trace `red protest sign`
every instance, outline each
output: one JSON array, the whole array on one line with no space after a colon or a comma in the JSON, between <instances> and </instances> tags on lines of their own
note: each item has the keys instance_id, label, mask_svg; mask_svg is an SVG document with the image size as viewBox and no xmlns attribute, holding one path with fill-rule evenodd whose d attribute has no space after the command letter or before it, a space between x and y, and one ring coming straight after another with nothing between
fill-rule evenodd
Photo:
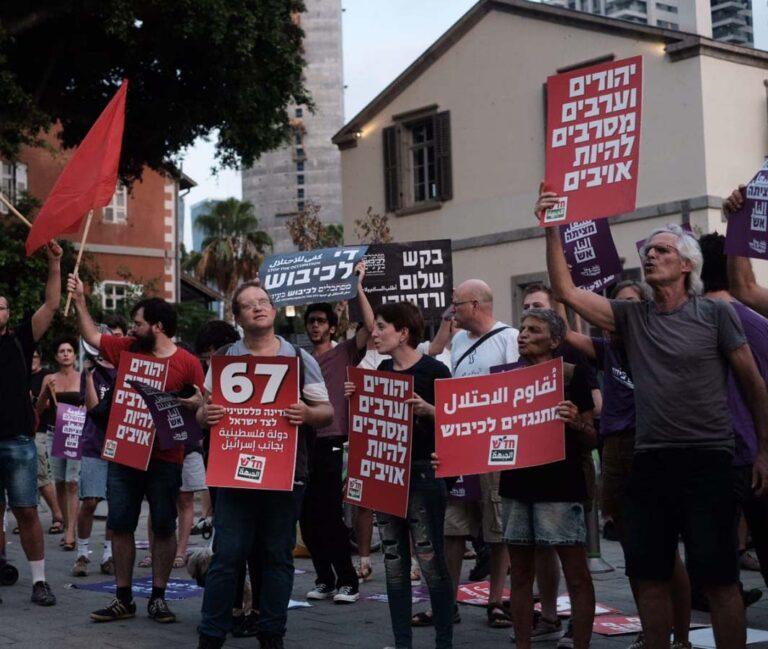
<instances>
[{"instance_id":1,"label":"red protest sign","mask_svg":"<svg viewBox=\"0 0 768 649\"><path fill-rule=\"evenodd\" d=\"M551 76L547 80L546 189L562 197L556 206L546 211L541 225L546 226L590 219L597 219L633 211L636 205L642 98L642 56L618 60Z\"/></svg>"},{"instance_id":2,"label":"red protest sign","mask_svg":"<svg viewBox=\"0 0 768 649\"><path fill-rule=\"evenodd\" d=\"M293 487L298 438L297 427L290 424L285 416L285 409L299 401L299 376L298 359L294 357L215 356L211 358L212 386L212 403L226 407L226 413L220 422L211 429L210 448L206 480L208 486L291 491Z\"/></svg>"},{"instance_id":3,"label":"red protest sign","mask_svg":"<svg viewBox=\"0 0 768 649\"><path fill-rule=\"evenodd\" d=\"M490 593L490 581L482 581L463 584L459 585L456 601L459 603L476 606L487 606L489 601ZM502 600L509 600L510 596L510 591L504 587L502 595Z\"/></svg>"},{"instance_id":4,"label":"red protest sign","mask_svg":"<svg viewBox=\"0 0 768 649\"><path fill-rule=\"evenodd\" d=\"M366 508L404 518L407 514L413 426L411 406L404 402L413 396L413 377L392 372L366 370L349 367L349 380L355 384L355 391L349 401L349 453L345 501Z\"/></svg>"},{"instance_id":5,"label":"red protest sign","mask_svg":"<svg viewBox=\"0 0 768 649\"><path fill-rule=\"evenodd\" d=\"M557 418L556 407L564 395L562 358L511 371L487 375L437 380L435 386L436 453L440 462L435 475L442 477L482 473L541 465L563 460L565 455L563 422Z\"/></svg>"},{"instance_id":6,"label":"red protest sign","mask_svg":"<svg viewBox=\"0 0 768 649\"><path fill-rule=\"evenodd\" d=\"M104 459L145 471L149 462L155 435L155 427L150 413L141 395L129 384L130 380L147 384L159 390L164 390L168 369L169 359L161 359L128 352L122 352L120 359L108 424L101 456Z\"/></svg>"}]
</instances>

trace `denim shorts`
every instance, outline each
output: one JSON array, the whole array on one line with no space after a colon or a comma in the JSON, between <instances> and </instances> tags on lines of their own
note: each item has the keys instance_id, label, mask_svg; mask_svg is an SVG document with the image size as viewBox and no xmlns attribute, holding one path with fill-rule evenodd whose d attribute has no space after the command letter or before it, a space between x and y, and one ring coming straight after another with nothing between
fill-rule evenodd
<instances>
[{"instance_id":1,"label":"denim shorts","mask_svg":"<svg viewBox=\"0 0 768 649\"><path fill-rule=\"evenodd\" d=\"M106 499L107 485L108 462L103 459L84 456L81 460L81 467L79 483L79 500L94 498L100 500Z\"/></svg>"},{"instance_id":2,"label":"denim shorts","mask_svg":"<svg viewBox=\"0 0 768 649\"><path fill-rule=\"evenodd\" d=\"M181 464L151 459L146 472L112 462L108 462L107 490L108 512L107 527L115 532L122 533L134 533L137 527L143 499L147 497L151 518L152 530L157 537L166 538L173 535L176 529L177 507L177 499L181 483Z\"/></svg>"},{"instance_id":3,"label":"denim shorts","mask_svg":"<svg viewBox=\"0 0 768 649\"><path fill-rule=\"evenodd\" d=\"M61 458L52 456L53 434L49 426L47 442L47 450L52 478L54 482L77 482L79 478L81 460L74 460L65 458Z\"/></svg>"},{"instance_id":4,"label":"denim shorts","mask_svg":"<svg viewBox=\"0 0 768 649\"><path fill-rule=\"evenodd\" d=\"M0 440L0 495L7 491L8 503L11 508L25 508L37 506L37 450L34 438L24 435Z\"/></svg>"},{"instance_id":5,"label":"denim shorts","mask_svg":"<svg viewBox=\"0 0 768 649\"><path fill-rule=\"evenodd\" d=\"M514 545L532 545L553 546L560 545L577 546L584 545L586 541L586 525L583 505L579 502L525 502L512 499L502 498L503 543Z\"/></svg>"}]
</instances>

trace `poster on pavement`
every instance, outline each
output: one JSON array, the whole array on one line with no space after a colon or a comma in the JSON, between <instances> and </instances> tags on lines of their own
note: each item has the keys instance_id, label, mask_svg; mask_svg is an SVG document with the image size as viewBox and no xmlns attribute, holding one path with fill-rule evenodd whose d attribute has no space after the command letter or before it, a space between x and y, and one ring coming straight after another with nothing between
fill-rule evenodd
<instances>
[{"instance_id":1,"label":"poster on pavement","mask_svg":"<svg viewBox=\"0 0 768 649\"><path fill-rule=\"evenodd\" d=\"M475 582L460 584L457 593L456 602L463 604L484 607L488 605L490 593L490 581L481 581ZM510 597L510 593L509 589L505 587L502 593L502 601L509 601Z\"/></svg>"},{"instance_id":2,"label":"poster on pavement","mask_svg":"<svg viewBox=\"0 0 768 649\"><path fill-rule=\"evenodd\" d=\"M273 304L277 307L344 300L350 299L356 295L358 286L357 277L354 273L354 266L360 261L367 250L365 245L276 254L266 257L259 268L260 283L271 296Z\"/></svg>"},{"instance_id":3,"label":"poster on pavement","mask_svg":"<svg viewBox=\"0 0 768 649\"><path fill-rule=\"evenodd\" d=\"M612 61L551 76L547 79L547 109L545 189L556 193L560 198L558 204L544 213L541 225L548 226L584 220L602 218L633 211L636 206L641 118L643 66L641 55L625 59Z\"/></svg>"},{"instance_id":4,"label":"poster on pavement","mask_svg":"<svg viewBox=\"0 0 768 649\"><path fill-rule=\"evenodd\" d=\"M159 390L164 389L168 371L169 360L146 356L129 352L122 352L120 359L102 454L102 458L137 469L147 470L155 435L155 427L150 413L142 397L131 385L132 380L145 383Z\"/></svg>"},{"instance_id":5,"label":"poster on pavement","mask_svg":"<svg viewBox=\"0 0 768 649\"><path fill-rule=\"evenodd\" d=\"M86 408L59 402L56 407L55 425L51 451L51 456L64 459L77 460L81 459L82 453L83 433L86 417Z\"/></svg>"},{"instance_id":6,"label":"poster on pavement","mask_svg":"<svg viewBox=\"0 0 768 649\"><path fill-rule=\"evenodd\" d=\"M440 477L487 473L507 469L523 468L556 462L565 459L564 424L557 416L557 404L563 400L564 391L562 359L558 358L544 363L493 374L461 378L439 379L435 382L435 395L436 453L439 459L436 475Z\"/></svg>"},{"instance_id":7,"label":"poster on pavement","mask_svg":"<svg viewBox=\"0 0 768 649\"><path fill-rule=\"evenodd\" d=\"M642 632L642 625L639 617L610 615L601 615L595 618L593 624L593 632L605 636L616 636L634 634ZM706 628L708 625L691 621L689 629L693 629Z\"/></svg>"},{"instance_id":8,"label":"poster on pavement","mask_svg":"<svg viewBox=\"0 0 768 649\"><path fill-rule=\"evenodd\" d=\"M130 385L140 394L150 412L156 431L156 441L160 450L168 450L178 445L190 445L198 443L202 440L202 432L195 418L195 412L182 406L176 395L157 389L148 384L137 381L129 381Z\"/></svg>"},{"instance_id":9,"label":"poster on pavement","mask_svg":"<svg viewBox=\"0 0 768 649\"><path fill-rule=\"evenodd\" d=\"M595 292L616 281L623 270L622 264L616 249L607 220L573 222L559 229L565 256L574 284L582 289Z\"/></svg>"},{"instance_id":10,"label":"poster on pavement","mask_svg":"<svg viewBox=\"0 0 768 649\"><path fill-rule=\"evenodd\" d=\"M413 422L411 405L405 401L413 396L413 376L396 373L362 369L351 366L348 370L349 380L355 384L355 391L349 400L349 444L347 478L345 490L345 501L355 505L405 518L407 512L410 475Z\"/></svg>"},{"instance_id":11,"label":"poster on pavement","mask_svg":"<svg viewBox=\"0 0 768 649\"><path fill-rule=\"evenodd\" d=\"M211 429L210 448L206 479L207 486L290 491L293 487L299 430L285 417L285 410L299 401L299 367L297 357L213 356L211 360L212 384L212 403L225 407L225 416Z\"/></svg>"},{"instance_id":12,"label":"poster on pavement","mask_svg":"<svg viewBox=\"0 0 768 649\"><path fill-rule=\"evenodd\" d=\"M745 190L745 199L741 208L728 216L728 223L725 247L726 254L761 259L768 259L768 159L748 184Z\"/></svg>"},{"instance_id":13,"label":"poster on pavement","mask_svg":"<svg viewBox=\"0 0 768 649\"><path fill-rule=\"evenodd\" d=\"M425 319L438 321L451 301L453 286L452 251L450 239L399 243L373 244L369 246L364 258L366 264L365 287L366 296L374 309L384 303L408 301L418 305ZM356 299L350 302L350 320L360 321L362 316Z\"/></svg>"}]
</instances>

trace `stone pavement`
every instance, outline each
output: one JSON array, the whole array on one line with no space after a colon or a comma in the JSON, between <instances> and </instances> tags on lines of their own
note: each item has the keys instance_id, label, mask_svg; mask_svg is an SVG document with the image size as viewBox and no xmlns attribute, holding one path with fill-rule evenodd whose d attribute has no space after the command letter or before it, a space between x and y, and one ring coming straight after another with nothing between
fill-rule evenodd
<instances>
[{"instance_id":1,"label":"stone pavement","mask_svg":"<svg viewBox=\"0 0 768 649\"><path fill-rule=\"evenodd\" d=\"M145 618L146 600L137 598L138 614L136 619L107 624L93 624L88 619L89 612L108 603L110 595L68 588L72 582L95 583L109 579L97 574L77 580L69 574L76 554L58 549L59 536L46 536L47 566L48 578L58 598L57 606L45 610L28 602L31 587L28 569L23 559L17 537L9 533L8 558L21 572L20 582L12 587L0 588L0 595L4 601L0 608L0 646L15 649L38 649L45 646L60 649L131 649L135 648L160 649L196 647L195 627L199 619L200 596L170 603L180 622L172 625L159 625ZM312 607L290 611L286 645L287 649L344 648L379 649L392 644L387 604L364 600L366 595L385 592L384 573L380 553L374 556L374 579L363 585L361 601L351 606L342 606L327 602L314 603ZM618 570L595 577L597 601L631 615L635 612L627 581L623 574L623 559L618 544L603 542L603 556ZM510 647L507 630L492 630L486 626L484 608L461 606L462 623L455 628L455 648ZM296 576L293 598L302 600L313 584L312 564L308 559L297 559L296 566L307 572ZM749 627L768 630L768 596L748 610ZM594 635L592 646L598 649L609 649L629 646L633 636L607 637ZM424 649L435 646L432 629L414 629L414 649ZM94 564L98 570L104 524L100 520L95 526L92 543ZM742 577L746 587L764 587L759 573L743 571ZM256 649L259 645L255 638L229 640L225 646ZM188 579L185 569L174 571L172 576L179 579ZM136 568L136 577L148 576L151 570ZM707 622L707 615L694 612L694 620ZM543 649L554 649L555 642L539 643ZM143 541L145 517L142 517L142 527L137 538ZM43 514L43 525L46 530L51 517ZM751 646L761 649L768 648L768 642ZM137 550L137 560L146 554L146 550ZM420 610L428 604L416 604L413 609ZM471 568L472 562L465 562L465 572ZM13 527L13 518L9 516L9 532Z\"/></svg>"}]
</instances>

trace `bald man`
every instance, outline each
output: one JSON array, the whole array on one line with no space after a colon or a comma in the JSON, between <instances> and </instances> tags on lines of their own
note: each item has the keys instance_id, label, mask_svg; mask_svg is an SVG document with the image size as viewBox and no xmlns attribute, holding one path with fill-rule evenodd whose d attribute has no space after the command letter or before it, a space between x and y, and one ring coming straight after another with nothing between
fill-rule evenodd
<instances>
[{"instance_id":1,"label":"bald man","mask_svg":"<svg viewBox=\"0 0 768 649\"><path fill-rule=\"evenodd\" d=\"M489 374L492 367L517 361L519 356L517 341L518 331L510 326L496 320L493 314L493 293L483 280L469 279L454 289L452 304L456 326L462 329L453 339L451 350L451 367L454 378ZM449 501L445 521L445 540L448 565L457 590L461 570L466 538L478 535L481 528L484 540L491 548L491 586L488 610L488 624L494 627L511 627L511 619L502 607L502 594L509 561L506 547L502 544L499 486L499 473L480 475L481 502Z\"/></svg>"}]
</instances>

